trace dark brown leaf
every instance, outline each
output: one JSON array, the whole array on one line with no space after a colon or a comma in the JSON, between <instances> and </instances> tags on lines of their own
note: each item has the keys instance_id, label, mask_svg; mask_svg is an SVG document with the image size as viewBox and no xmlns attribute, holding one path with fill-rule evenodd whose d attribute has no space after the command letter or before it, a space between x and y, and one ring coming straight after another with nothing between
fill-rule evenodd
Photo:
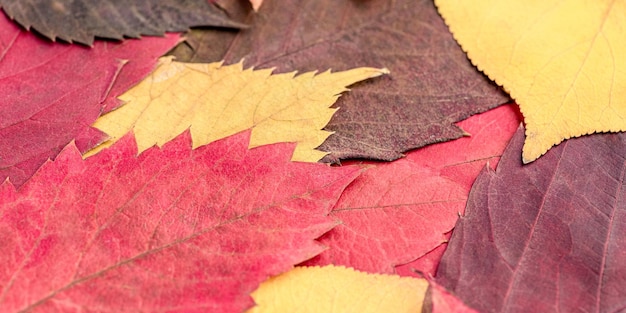
<instances>
[{"instance_id":1,"label":"dark brown leaf","mask_svg":"<svg viewBox=\"0 0 626 313\"><path fill-rule=\"evenodd\" d=\"M233 21L218 7L209 3L205 0L150 0L146 1L126 0L85 0L65 1L33 0L0 0L0 5L9 16L27 29L33 28L38 32L53 40L57 38L70 42L78 42L89 45L93 44L94 36L115 39L123 39L123 37L138 37L142 35L163 35L165 31L184 31L193 26L243 27L244 25Z\"/></svg>"},{"instance_id":2,"label":"dark brown leaf","mask_svg":"<svg viewBox=\"0 0 626 313\"><path fill-rule=\"evenodd\" d=\"M355 86L353 92L340 98L335 107L341 107L325 129L336 132L319 148L332 153L324 160L334 162L346 158L368 158L391 160L401 157L403 152L432 143L458 138L463 135L463 131L452 124L473 114L487 110L507 101L508 97L474 68L451 36L431 1L399 0L342 1L332 0L266 0L258 14L250 14L247 22L254 27L236 34L222 34L224 40L230 40L229 45L214 44L216 33L209 30L195 30L188 34L188 42L180 46L172 52L180 61L207 62L225 59L227 63L234 63L245 57L245 64L260 67L276 67L277 71L342 70L360 66L388 67L392 76Z\"/></svg>"}]
</instances>

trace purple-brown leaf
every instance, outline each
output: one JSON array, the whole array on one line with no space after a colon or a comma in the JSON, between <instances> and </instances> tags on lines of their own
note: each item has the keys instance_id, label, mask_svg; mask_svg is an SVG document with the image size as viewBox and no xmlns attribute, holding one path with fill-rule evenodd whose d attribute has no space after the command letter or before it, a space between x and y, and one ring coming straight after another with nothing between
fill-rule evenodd
<instances>
[{"instance_id":1,"label":"purple-brown leaf","mask_svg":"<svg viewBox=\"0 0 626 313\"><path fill-rule=\"evenodd\" d=\"M245 25L233 21L218 7L204 0L189 0L185 1L171 0L152 0L144 1L122 0L79 0L69 1L23 0L18 1L0 0L0 5L9 16L27 29L32 27L38 32L51 39L59 38L66 41L92 45L95 36L100 37L119 39L126 37L138 37L142 35L163 35L165 31L184 31L193 26L241 27Z\"/></svg>"},{"instance_id":2,"label":"purple-brown leaf","mask_svg":"<svg viewBox=\"0 0 626 313\"><path fill-rule=\"evenodd\" d=\"M520 154L524 138L520 128L502 157L495 173L487 167L481 174L472 189L464 216L458 222L437 273L437 280L470 306L483 312L617 312L626 309L626 218L625 165L626 147L626 134L599 134L573 139L551 150L542 158L529 165L522 165Z\"/></svg>"},{"instance_id":3,"label":"purple-brown leaf","mask_svg":"<svg viewBox=\"0 0 626 313\"><path fill-rule=\"evenodd\" d=\"M506 102L509 98L491 83L471 65L438 14L432 2L426 0L416 1L412 0L390 1L385 0L353 1L321 0L316 1L294 0L265 0L258 14L251 13L247 22L254 27L238 34L226 33L221 35L229 44L216 44L216 34L209 30L195 30L188 34L188 43L180 45L173 53L181 61L206 62L224 59L230 64L244 58L247 66L276 67L279 72L298 70L302 71L327 69L340 70L361 66L388 67L392 76L355 86L350 94L342 96L335 106L340 108L325 129L335 132L319 149L332 153L324 159L332 163L344 158L367 158L391 160L401 157L403 152L429 144L459 138L464 132L452 123Z\"/></svg>"}]
</instances>

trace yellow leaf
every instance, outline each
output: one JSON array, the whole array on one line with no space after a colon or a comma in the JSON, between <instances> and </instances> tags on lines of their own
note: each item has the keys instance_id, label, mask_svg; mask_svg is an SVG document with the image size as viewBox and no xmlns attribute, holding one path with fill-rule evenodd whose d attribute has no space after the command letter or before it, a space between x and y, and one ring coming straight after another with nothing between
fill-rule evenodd
<instances>
[{"instance_id":1,"label":"yellow leaf","mask_svg":"<svg viewBox=\"0 0 626 313\"><path fill-rule=\"evenodd\" d=\"M329 108L350 84L386 73L387 69L360 68L332 74L328 71L317 75L311 71L297 76L293 73L271 75L272 70L243 70L242 63L223 67L221 63L193 64L176 62L170 57L160 58L156 71L119 98L126 103L116 110L100 117L93 126L107 133L112 139L86 153L85 158L109 146L130 131L134 131L140 153L154 145L160 146L190 128L194 148L253 127L250 143L250 147L280 142L298 142L291 160L316 162L326 154L315 149L332 133L322 130L336 110Z\"/></svg>"},{"instance_id":2,"label":"yellow leaf","mask_svg":"<svg viewBox=\"0 0 626 313\"><path fill-rule=\"evenodd\" d=\"M457 40L475 65L508 91L519 105L526 122L526 140L523 150L523 159L525 163L531 162L542 155L553 146L566 139L596 132L614 132L626 130L626 46L623 42L626 34L626 1L605 0L535 1L518 0L514 1L484 0L472 1L450 0L435 0L440 12Z\"/></svg>"},{"instance_id":3,"label":"yellow leaf","mask_svg":"<svg viewBox=\"0 0 626 313\"><path fill-rule=\"evenodd\" d=\"M259 288L251 294L257 305L246 313L305 312L345 313L388 312L400 313L405 312L421 312L422 305L428 285L427 280L408 277L402 277L394 275L370 274L343 267L327 266L323 267L297 267L286 273L272 278L261 284Z\"/></svg>"}]
</instances>

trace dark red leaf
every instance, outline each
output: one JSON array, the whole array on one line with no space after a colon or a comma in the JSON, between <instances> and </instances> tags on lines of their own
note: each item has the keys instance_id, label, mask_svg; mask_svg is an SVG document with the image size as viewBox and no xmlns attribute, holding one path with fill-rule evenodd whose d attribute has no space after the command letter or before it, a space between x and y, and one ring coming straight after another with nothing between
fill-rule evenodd
<instances>
[{"instance_id":1,"label":"dark red leaf","mask_svg":"<svg viewBox=\"0 0 626 313\"><path fill-rule=\"evenodd\" d=\"M78 42L89 45L93 44L94 37L121 39L125 37L138 37L142 35L162 35L167 31L184 31L193 26L244 27L244 25L233 21L219 8L205 0L146 0L142 1L126 0L87 0L65 1L31 0L0 0L0 5L9 16L27 29L33 28L39 33L53 40L57 38L70 42Z\"/></svg>"},{"instance_id":2,"label":"dark red leaf","mask_svg":"<svg viewBox=\"0 0 626 313\"><path fill-rule=\"evenodd\" d=\"M461 301L453 295L451 294L444 288L431 279L429 279L429 288L426 294L422 311L422 313L478 313L478 312L468 307Z\"/></svg>"},{"instance_id":3,"label":"dark red leaf","mask_svg":"<svg viewBox=\"0 0 626 313\"><path fill-rule=\"evenodd\" d=\"M209 31L192 31L188 36L188 44L182 44L173 52L179 60L199 62L217 61L223 59L229 64L245 58L245 64L257 67L276 67L277 71L342 70L362 66L386 67L391 70L391 76L355 86L351 92L341 97L335 106L340 108L326 128L335 132L319 149L332 153L324 160L331 162L346 158L371 158L383 160L393 160L402 156L402 152L429 144L462 137L463 131L453 123L506 102L509 98L471 65L438 14L431 0L409 0L391 1L385 0L351 1L323 0L314 1L296 0L265 0L258 14L251 13L248 21L253 27L236 35L221 34L228 44L214 44L216 34Z\"/></svg>"},{"instance_id":4,"label":"dark red leaf","mask_svg":"<svg viewBox=\"0 0 626 313\"><path fill-rule=\"evenodd\" d=\"M180 38L174 34L162 38L148 37L141 40L129 40L121 43L97 42L93 48L47 42L21 29L9 21L4 15L0 14L0 115L0 182L8 177L15 186L21 185L49 158L54 158L71 140L76 139L77 146L82 150L90 148L106 139L106 135L90 127L99 115L118 106L117 96L144 77L153 69L157 58L177 43Z\"/></svg>"},{"instance_id":5,"label":"dark red leaf","mask_svg":"<svg viewBox=\"0 0 626 313\"><path fill-rule=\"evenodd\" d=\"M54 162L48 162L17 192L9 182L0 187L0 276L0 312L67 312L80 310L88 312L240 312L253 304L249 293L270 276L279 274L322 251L324 247L313 240L337 224L327 215L342 191L361 171L356 167L333 168L320 164L289 162L294 144L279 144L247 150L249 131L192 150L188 132L161 148L151 148L138 156L134 138L127 136L111 148L83 161L75 146L69 144Z\"/></svg>"},{"instance_id":6,"label":"dark red leaf","mask_svg":"<svg viewBox=\"0 0 626 313\"><path fill-rule=\"evenodd\" d=\"M626 309L626 240L626 207L625 178L626 134L598 134L569 140L551 150L540 159L528 165L522 165L520 153L524 139L523 129L519 129L503 156L495 172L488 168L483 171L472 188L465 215L458 222L437 274L437 281L452 291L467 304L483 312L620 312Z\"/></svg>"}]
</instances>

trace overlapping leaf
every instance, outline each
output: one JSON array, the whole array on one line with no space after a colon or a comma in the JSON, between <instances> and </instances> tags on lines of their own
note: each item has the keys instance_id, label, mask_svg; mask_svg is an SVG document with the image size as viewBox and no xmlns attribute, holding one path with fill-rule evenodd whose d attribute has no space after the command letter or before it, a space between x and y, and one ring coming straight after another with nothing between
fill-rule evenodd
<instances>
[{"instance_id":1,"label":"overlapping leaf","mask_svg":"<svg viewBox=\"0 0 626 313\"><path fill-rule=\"evenodd\" d=\"M0 182L8 177L15 186L21 185L49 158L54 158L64 146L74 139L81 150L92 147L106 138L104 134L89 127L99 115L118 106L119 102L115 97L149 73L155 65L157 57L165 52L178 42L178 36L172 35L161 38L145 38L140 41L131 40L120 43L98 42L91 48L73 45L50 43L20 29L0 14L0 93L3 97L0 101Z\"/></svg>"},{"instance_id":2,"label":"overlapping leaf","mask_svg":"<svg viewBox=\"0 0 626 313\"><path fill-rule=\"evenodd\" d=\"M271 75L271 70L243 70L242 63L223 67L221 63L199 64L174 63L170 57L161 59L160 65L149 77L120 97L126 105L99 118L93 126L108 134L111 139L90 153L94 153L109 145L131 130L135 132L140 152L156 144L162 145L190 127L194 148L252 127L250 147L279 142L298 142L292 160L318 162L326 153L315 150L331 133L322 130L336 110L329 108L349 85L364 79L381 75L387 71L370 68L361 68L335 73L325 72L317 75L313 72L305 73L295 77L295 73Z\"/></svg>"},{"instance_id":3,"label":"overlapping leaf","mask_svg":"<svg viewBox=\"0 0 626 313\"><path fill-rule=\"evenodd\" d=\"M145 1L123 0L86 0L64 1L30 0L0 0L0 6L9 16L27 29L32 27L39 33L53 40L57 38L70 42L79 42L89 45L93 44L94 37L121 39L125 37L138 37L142 35L162 35L167 31L184 31L193 26L243 27L244 25L230 20L222 10L205 0L189 0L185 1L167 0L149 0Z\"/></svg>"},{"instance_id":4,"label":"overlapping leaf","mask_svg":"<svg viewBox=\"0 0 626 313\"><path fill-rule=\"evenodd\" d=\"M453 228L459 213L463 211L473 180L488 161L495 165L509 140L519 125L519 119L514 105L507 105L470 118L460 123L460 127L469 131L472 135L454 141L426 147L408 154L406 158L389 163L379 164L369 169L347 188L334 208L331 215L343 222L319 239L330 249L304 264L311 265L324 265L328 264L343 265L370 272L395 273L396 268L421 258L448 240L447 233ZM413 263L410 268L433 274L440 254L434 254L429 256L436 259L430 264ZM409 270L402 274L412 274Z\"/></svg>"},{"instance_id":5,"label":"overlapping leaf","mask_svg":"<svg viewBox=\"0 0 626 313\"><path fill-rule=\"evenodd\" d=\"M502 1L492 0L474 1L439 0L435 1L455 36L474 64L507 90L520 106L526 125L526 141L523 151L524 162L530 162L542 155L550 148L566 139L596 132L626 131L626 46L622 44L626 22L626 3L619 1L544 1L529 3L525 1Z\"/></svg>"},{"instance_id":6,"label":"overlapping leaf","mask_svg":"<svg viewBox=\"0 0 626 313\"><path fill-rule=\"evenodd\" d=\"M326 312L330 313L367 312L420 312L426 291L429 283L424 279L365 273L342 267L327 266L325 267L298 267L286 273L264 282L252 295L257 305L247 313L300 312Z\"/></svg>"},{"instance_id":7,"label":"overlapping leaf","mask_svg":"<svg viewBox=\"0 0 626 313\"><path fill-rule=\"evenodd\" d=\"M0 187L0 261L4 269L0 274L0 312L66 312L72 310L119 312L189 311L240 312L253 304L248 294L268 277L289 270L293 265L319 253L324 248L313 240L336 224L327 215L342 191L361 171L356 167L333 168L320 164L295 163L288 160L294 145L285 143L247 150L248 131L191 151L191 137L187 132L160 149L152 148L138 156L133 136L125 137L109 149L84 161L74 145L68 145L55 161L46 163L18 192L8 181Z\"/></svg>"},{"instance_id":8,"label":"overlapping leaf","mask_svg":"<svg viewBox=\"0 0 626 313\"><path fill-rule=\"evenodd\" d=\"M179 60L199 62L217 61L225 59L227 63L237 62L244 56L246 64L261 67L276 67L278 71L327 69L343 70L366 64L370 66L390 68L392 76L355 87L352 92L339 100L336 105L340 109L327 126L327 130L335 132L319 149L332 153L324 160L335 161L341 158L359 157L392 160L402 156L402 152L428 144L461 137L464 132L452 124L473 114L487 110L507 101L507 97L476 71L452 37L430 1L401 0L345 1L325 0L315 1L293 0L287 1L265 0L258 14L252 14L248 22L255 27L238 34L219 34L232 41L225 45L212 45L217 35L208 31L192 31L188 36L188 43L180 46L173 52Z\"/></svg>"},{"instance_id":9,"label":"overlapping leaf","mask_svg":"<svg viewBox=\"0 0 626 313\"><path fill-rule=\"evenodd\" d=\"M478 313L477 311L468 307L461 301L453 295L451 294L444 288L432 280L429 280L429 288L426 294L425 301L424 301L422 313Z\"/></svg>"},{"instance_id":10,"label":"overlapping leaf","mask_svg":"<svg viewBox=\"0 0 626 313\"><path fill-rule=\"evenodd\" d=\"M495 172L488 168L481 173L472 189L464 217L459 220L437 274L437 280L452 291L470 306L483 312L570 312L575 311L598 312L620 312L626 307L626 291L623 287L626 280L626 241L626 207L625 178L626 134L606 134L572 139L550 150L544 157L524 167L518 155L525 137L521 128L505 152Z\"/></svg>"}]
</instances>

